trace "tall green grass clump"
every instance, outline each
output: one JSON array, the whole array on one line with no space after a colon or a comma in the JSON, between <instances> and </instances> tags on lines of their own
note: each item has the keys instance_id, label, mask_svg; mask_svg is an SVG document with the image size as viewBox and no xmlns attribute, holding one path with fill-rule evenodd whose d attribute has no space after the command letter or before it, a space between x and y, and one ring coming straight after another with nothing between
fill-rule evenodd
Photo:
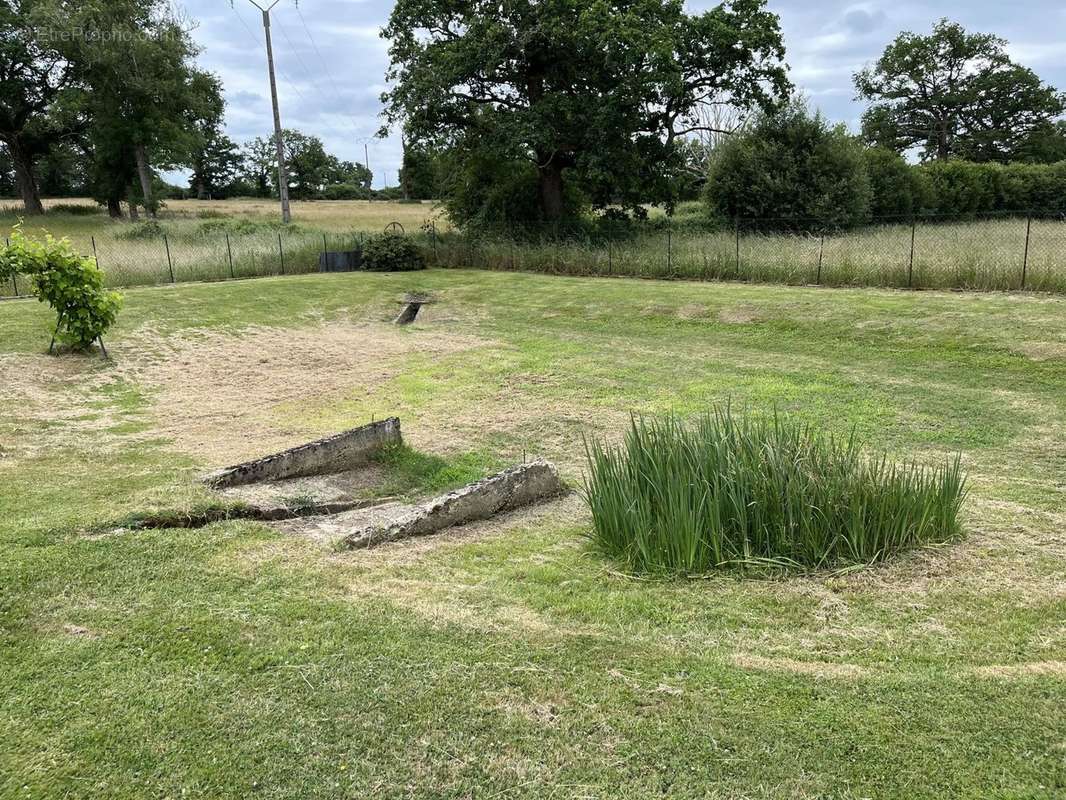
<instances>
[{"instance_id":1,"label":"tall green grass clump","mask_svg":"<svg viewBox=\"0 0 1066 800\"><path fill-rule=\"evenodd\" d=\"M831 437L804 423L777 414L766 420L720 407L688 424L673 416L651 419L634 417L621 446L585 441L588 464L584 491L593 515L592 540L598 549L637 573L699 574L719 567L765 567L807 570L873 563L920 544L945 542L959 533L958 513L967 490L958 457L940 467L890 463L885 456L867 456L854 434L845 439Z\"/></svg>"}]
</instances>

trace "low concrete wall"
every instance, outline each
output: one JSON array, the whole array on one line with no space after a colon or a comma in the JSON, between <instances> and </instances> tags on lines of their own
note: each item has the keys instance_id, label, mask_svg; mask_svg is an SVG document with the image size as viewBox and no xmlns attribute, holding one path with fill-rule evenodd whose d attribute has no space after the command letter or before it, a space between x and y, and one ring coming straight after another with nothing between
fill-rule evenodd
<instances>
[{"instance_id":1,"label":"low concrete wall","mask_svg":"<svg viewBox=\"0 0 1066 800\"><path fill-rule=\"evenodd\" d=\"M363 527L352 532L341 540L340 547L363 548L401 539L430 534L453 526L484 519L540 501L565 494L567 490L553 465L546 461L535 461L508 469L495 475L439 497L418 506L387 525Z\"/></svg>"},{"instance_id":2,"label":"low concrete wall","mask_svg":"<svg viewBox=\"0 0 1066 800\"><path fill-rule=\"evenodd\" d=\"M262 481L339 472L365 464L383 446L402 443L399 419L394 417L356 428L255 460L228 467L205 476L203 481L214 488L224 488Z\"/></svg>"}]
</instances>

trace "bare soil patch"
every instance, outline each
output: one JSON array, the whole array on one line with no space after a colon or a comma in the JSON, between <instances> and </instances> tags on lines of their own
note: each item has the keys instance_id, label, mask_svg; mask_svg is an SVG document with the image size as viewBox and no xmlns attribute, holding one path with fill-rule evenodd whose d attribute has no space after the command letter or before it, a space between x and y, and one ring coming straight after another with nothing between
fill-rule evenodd
<instances>
[{"instance_id":1,"label":"bare soil patch","mask_svg":"<svg viewBox=\"0 0 1066 800\"><path fill-rule=\"evenodd\" d=\"M125 341L119 369L132 380L156 392L156 427L182 450L199 455L209 466L232 463L293 445L321 431L313 428L312 423L289 421L276 412L282 404L321 398L364 387L369 390L402 372L404 356L438 356L485 347L489 343L475 336L435 330L400 331L389 325L333 322L308 328L290 329L254 327L237 334L214 331L194 331L184 335L163 337L152 331L143 331L136 342Z\"/></svg>"}]
</instances>

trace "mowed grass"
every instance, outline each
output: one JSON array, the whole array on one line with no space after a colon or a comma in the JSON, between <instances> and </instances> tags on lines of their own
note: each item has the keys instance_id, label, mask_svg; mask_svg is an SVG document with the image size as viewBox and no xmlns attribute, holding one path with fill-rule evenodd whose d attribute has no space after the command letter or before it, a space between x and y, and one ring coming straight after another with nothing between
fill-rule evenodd
<instances>
[{"instance_id":1,"label":"mowed grass","mask_svg":"<svg viewBox=\"0 0 1066 800\"><path fill-rule=\"evenodd\" d=\"M1066 513L1066 301L1057 298L584 279L462 271L432 271L414 276L346 274L131 290L110 346L116 361L42 355L50 332L47 308L25 300L0 305L0 797L841 797L1061 797L1066 788L1062 743L1066 729ZM192 507L207 501L194 476L217 463L204 454L223 440L291 441L396 412L417 449L459 464L511 463L526 454L553 457L573 484L579 482L583 434L620 437L630 412L694 414L728 398L755 408L778 408L843 434L853 427L872 447L931 464L959 450L970 485L960 541L847 575L824 574L777 580L650 581L631 578L584 543L591 521L577 500L443 537L357 554L339 554L260 525L232 520L202 529L98 534L96 526L142 509ZM389 329L398 296L411 288L433 292L438 300L410 330ZM324 382L314 354L341 339L336 358L367 336L382 344ZM212 374L214 390L176 391ZM267 387L233 383L245 368ZM206 415L204 450L189 444Z\"/></svg>"}]
</instances>

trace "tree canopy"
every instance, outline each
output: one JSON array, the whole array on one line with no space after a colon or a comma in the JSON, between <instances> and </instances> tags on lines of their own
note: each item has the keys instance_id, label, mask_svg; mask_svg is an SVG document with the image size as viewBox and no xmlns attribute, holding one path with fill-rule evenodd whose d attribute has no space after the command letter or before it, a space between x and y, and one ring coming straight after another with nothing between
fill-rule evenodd
<instances>
[{"instance_id":1,"label":"tree canopy","mask_svg":"<svg viewBox=\"0 0 1066 800\"><path fill-rule=\"evenodd\" d=\"M928 36L902 32L886 49L876 63L853 76L859 97L873 102L863 117L863 133L869 142L901 152L920 146L923 158L960 158L975 161L1010 161L1033 132L1049 124L1064 108L1064 95L1042 82L1033 71L1012 61L1005 51L1006 41L990 34L968 34L960 25L942 18Z\"/></svg>"},{"instance_id":2,"label":"tree canopy","mask_svg":"<svg viewBox=\"0 0 1066 800\"><path fill-rule=\"evenodd\" d=\"M788 89L778 17L764 9L764 0L734 0L697 15L686 14L681 0L622 0L609 4L591 0L523 0L502 5L481 0L398 0L382 36L391 40L389 78L394 87L383 96L388 123L403 123L409 145L447 148L482 159L523 162L536 171L536 204L543 219L557 219L565 212L564 175L573 173L593 205L639 209L644 202L673 202L673 176L681 166L676 139L705 127L700 112L706 104L723 103L743 108L770 108Z\"/></svg>"},{"instance_id":3,"label":"tree canopy","mask_svg":"<svg viewBox=\"0 0 1066 800\"><path fill-rule=\"evenodd\" d=\"M17 186L28 214L43 214L36 172L37 161L55 146L75 135L81 124L69 101L71 91L78 83L78 66L65 46L70 40L69 34L76 26L76 12L66 4L52 0L0 0L0 140L7 150Z\"/></svg>"}]
</instances>

